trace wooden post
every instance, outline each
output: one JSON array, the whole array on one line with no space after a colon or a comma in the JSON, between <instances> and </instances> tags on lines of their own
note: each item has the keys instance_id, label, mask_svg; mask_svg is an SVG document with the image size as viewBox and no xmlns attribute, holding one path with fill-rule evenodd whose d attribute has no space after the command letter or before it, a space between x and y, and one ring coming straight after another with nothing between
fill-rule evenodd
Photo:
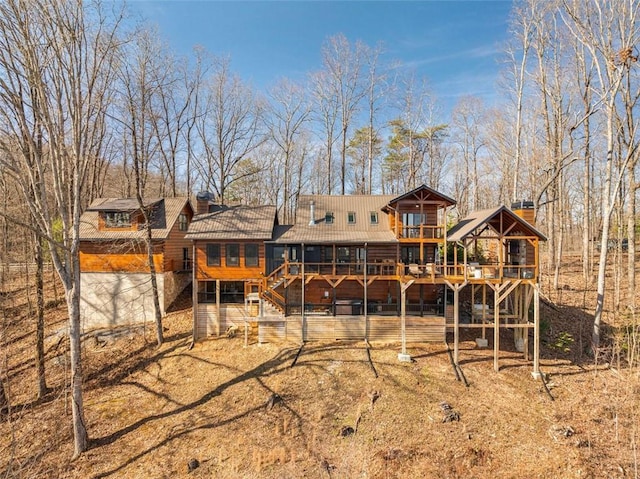
<instances>
[{"instance_id":1,"label":"wooden post","mask_svg":"<svg viewBox=\"0 0 640 479\"><path fill-rule=\"evenodd\" d=\"M198 339L197 326L198 328L198 282L197 278L196 249L196 243L194 240L192 248L192 298L193 332L193 343Z\"/></svg>"},{"instance_id":2,"label":"wooden post","mask_svg":"<svg viewBox=\"0 0 640 479\"><path fill-rule=\"evenodd\" d=\"M218 278L216 281L216 336L220 337L220 325L221 305L221 292L220 281Z\"/></svg>"},{"instance_id":3,"label":"wooden post","mask_svg":"<svg viewBox=\"0 0 640 479\"><path fill-rule=\"evenodd\" d=\"M306 288L305 281L305 245L306 244L302 243L301 248L302 250L301 255L301 259L302 263L300 272L301 272L301 308L301 319L302 339L303 344L304 342L305 335L304 335L306 323L305 306L305 292Z\"/></svg>"},{"instance_id":4,"label":"wooden post","mask_svg":"<svg viewBox=\"0 0 640 479\"><path fill-rule=\"evenodd\" d=\"M401 330L402 352L398 355L398 359L403 362L411 362L411 357L407 354L406 347L406 290L413 284L414 280L410 280L407 284L404 283L400 284L400 294L401 316Z\"/></svg>"},{"instance_id":5,"label":"wooden post","mask_svg":"<svg viewBox=\"0 0 640 479\"><path fill-rule=\"evenodd\" d=\"M500 312L499 289L494 287L494 369L497 373L499 370L499 363L498 359L500 326Z\"/></svg>"},{"instance_id":6,"label":"wooden post","mask_svg":"<svg viewBox=\"0 0 640 479\"><path fill-rule=\"evenodd\" d=\"M454 291L454 296L453 304L454 320L454 364L458 365L459 359L459 291L467 285L467 281L460 283L453 284L447 280L445 280L445 285ZM446 289L445 291L445 312L446 310ZM472 292L475 286L472 282ZM472 299L473 297L473 291L472 293ZM473 298L472 301L473 304Z\"/></svg>"},{"instance_id":7,"label":"wooden post","mask_svg":"<svg viewBox=\"0 0 640 479\"><path fill-rule=\"evenodd\" d=\"M454 290L454 362L457 366L459 359L459 287L456 283ZM446 300L445 302L445 311L446 309Z\"/></svg>"},{"instance_id":8,"label":"wooden post","mask_svg":"<svg viewBox=\"0 0 640 479\"><path fill-rule=\"evenodd\" d=\"M403 287L401 287L401 332L402 350L402 354L405 355L407 354L406 349L406 289Z\"/></svg>"},{"instance_id":9,"label":"wooden post","mask_svg":"<svg viewBox=\"0 0 640 479\"><path fill-rule=\"evenodd\" d=\"M535 379L539 379L541 375L539 368L540 342L540 316L539 312L540 302L539 288L538 285L534 285L534 347L533 370L532 374Z\"/></svg>"},{"instance_id":10,"label":"wooden post","mask_svg":"<svg viewBox=\"0 0 640 479\"><path fill-rule=\"evenodd\" d=\"M366 242L364 245L364 266L363 277L364 299L364 304L363 308L364 318L364 340L367 341L369 332L368 329L368 284L367 271L368 267L367 263L368 259L368 253L367 249L368 245Z\"/></svg>"},{"instance_id":11,"label":"wooden post","mask_svg":"<svg viewBox=\"0 0 640 479\"><path fill-rule=\"evenodd\" d=\"M486 322L487 297L486 292L486 284L485 282L482 286L482 338L486 340L486 326L485 328Z\"/></svg>"}]
</instances>

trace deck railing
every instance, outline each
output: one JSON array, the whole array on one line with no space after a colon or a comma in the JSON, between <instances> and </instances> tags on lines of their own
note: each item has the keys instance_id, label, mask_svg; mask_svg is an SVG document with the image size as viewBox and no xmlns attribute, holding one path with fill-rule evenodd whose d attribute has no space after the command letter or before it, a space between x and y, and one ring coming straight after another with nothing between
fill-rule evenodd
<instances>
[{"instance_id":1,"label":"deck railing","mask_svg":"<svg viewBox=\"0 0 640 479\"><path fill-rule=\"evenodd\" d=\"M418 225L416 226L403 226L400 233L400 238L423 239L440 239L444 237L444 226L440 225Z\"/></svg>"},{"instance_id":2,"label":"deck railing","mask_svg":"<svg viewBox=\"0 0 640 479\"><path fill-rule=\"evenodd\" d=\"M304 311L306 316L360 316L364 315L364 310L363 301L357 300L338 300L334 304L333 302L315 303L305 303ZM410 316L444 316L444 305L437 303L431 303L423 302L422 304L418 303L407 303L405 310L406 314ZM394 302L369 301L367 307L367 314L377 316L400 316L398 303ZM285 312L286 316L297 315L301 315L302 310L302 306L300 302L290 302L286 305Z\"/></svg>"}]
</instances>

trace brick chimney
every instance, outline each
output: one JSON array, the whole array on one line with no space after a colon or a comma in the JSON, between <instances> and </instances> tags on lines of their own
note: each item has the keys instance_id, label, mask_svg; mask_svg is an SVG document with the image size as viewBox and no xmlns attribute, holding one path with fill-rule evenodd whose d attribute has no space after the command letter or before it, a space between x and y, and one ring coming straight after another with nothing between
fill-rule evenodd
<instances>
[{"instance_id":1,"label":"brick chimney","mask_svg":"<svg viewBox=\"0 0 640 479\"><path fill-rule=\"evenodd\" d=\"M196 199L196 214L201 214L208 213L210 209L209 207L213 194L209 192L205 191L197 192Z\"/></svg>"},{"instance_id":2,"label":"brick chimney","mask_svg":"<svg viewBox=\"0 0 640 479\"><path fill-rule=\"evenodd\" d=\"M511 204L511 210L517 215L526 221L533 226L535 226L535 214L534 205L533 201L519 200Z\"/></svg>"}]
</instances>

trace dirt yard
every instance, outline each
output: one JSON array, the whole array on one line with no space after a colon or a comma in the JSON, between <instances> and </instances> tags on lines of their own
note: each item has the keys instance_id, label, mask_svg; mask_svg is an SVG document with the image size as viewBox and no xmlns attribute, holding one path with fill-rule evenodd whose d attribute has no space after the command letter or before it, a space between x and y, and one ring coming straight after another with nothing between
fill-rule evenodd
<instances>
[{"instance_id":1,"label":"dirt yard","mask_svg":"<svg viewBox=\"0 0 640 479\"><path fill-rule=\"evenodd\" d=\"M541 369L547 375L550 394L531 375L532 366L513 350L509 331L501 338L500 373L493 372L492 350L475 348L474 333L464 332L460 363L470 387L456 380L444 343L410 345L411 363L398 362L399 344L371 344L370 364L365 343L307 343L293 366L299 345L250 344L245 348L242 336L204 341L189 350L191 325L190 308L174 312L165 321L165 345L155 348L152 328L84 341L86 419L92 448L72 463L72 440L64 327L66 323L64 305L51 298L47 322L47 381L52 393L36 402L33 326L25 317L24 286L15 285L3 294L2 377L12 404L0 427L0 465L3 477L44 478L374 478L639 478L640 381L638 371L617 363L613 353L596 361L584 352L592 318L575 305L584 298L578 286L564 281L562 304L545 303Z\"/></svg>"}]
</instances>

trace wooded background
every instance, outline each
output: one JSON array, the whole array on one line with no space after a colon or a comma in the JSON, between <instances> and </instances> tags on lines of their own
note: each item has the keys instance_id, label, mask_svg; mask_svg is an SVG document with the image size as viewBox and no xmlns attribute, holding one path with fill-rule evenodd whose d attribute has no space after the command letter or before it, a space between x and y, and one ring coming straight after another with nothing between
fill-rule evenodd
<instances>
[{"instance_id":1,"label":"wooded background","mask_svg":"<svg viewBox=\"0 0 640 479\"><path fill-rule=\"evenodd\" d=\"M458 200L450 220L452 224L473 210L524 200L534 201L537 228L548 236L544 257L549 279L542 287L556 289L563 257L579 254L585 284L597 283L593 344L598 348L606 287L605 266L613 262L613 295L606 298L608 308L633 316L637 233L638 105L640 86L638 72L639 2L634 0L514 1L508 44L504 45L501 94L494 106L472 96L461 98L449 114L444 114L429 89L429 80L399 68L382 45L368 45L337 35L327 38L322 48L322 67L300 83L284 78L267 91L257 91L233 72L233 59L196 48L190 57L178 57L151 26L133 22L126 10L95 3L9 0L0 6L0 255L3 271L15 262L51 260L61 277L69 302L71 334L77 313L73 306L78 283L77 226L81 212L96 197L190 196L202 190L214 192L221 203L277 204L280 223L291 223L300 194L401 194L423 183ZM81 382L81 371L71 374Z\"/></svg>"}]
</instances>

